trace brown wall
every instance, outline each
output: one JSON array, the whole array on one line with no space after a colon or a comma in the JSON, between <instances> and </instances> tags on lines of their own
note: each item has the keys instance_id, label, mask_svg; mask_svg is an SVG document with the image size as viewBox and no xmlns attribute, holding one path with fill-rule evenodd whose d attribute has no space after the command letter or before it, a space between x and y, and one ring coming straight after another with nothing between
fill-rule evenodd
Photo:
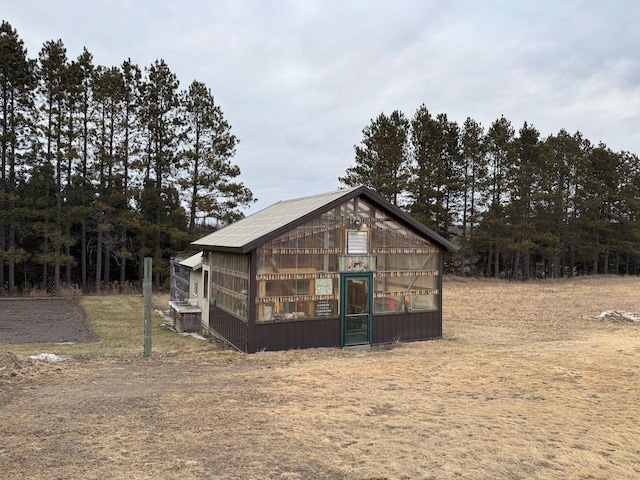
<instances>
[{"instance_id":1,"label":"brown wall","mask_svg":"<svg viewBox=\"0 0 640 480\"><path fill-rule=\"evenodd\" d=\"M376 344L388 343L396 341L406 341L442 338L442 315L440 311L434 311L432 312L427 312L387 315L373 315L373 343Z\"/></svg>"},{"instance_id":2,"label":"brown wall","mask_svg":"<svg viewBox=\"0 0 640 480\"><path fill-rule=\"evenodd\" d=\"M336 318L328 319L311 319L285 322L263 323L256 323L254 327L253 349L248 348L248 327L246 323L211 305L210 310L210 329L240 351L251 353L262 350L274 351L279 350L325 347L340 347L340 320ZM433 339L442 337L441 311L383 315L374 315L372 323L374 344L392 343L398 341L407 341Z\"/></svg>"},{"instance_id":3,"label":"brown wall","mask_svg":"<svg viewBox=\"0 0 640 480\"><path fill-rule=\"evenodd\" d=\"M255 338L254 344L256 351L263 350L282 350L304 348L329 347L339 347L340 343L340 319L313 319L272 323L258 323L254 326Z\"/></svg>"},{"instance_id":4,"label":"brown wall","mask_svg":"<svg viewBox=\"0 0 640 480\"><path fill-rule=\"evenodd\" d=\"M280 350L325 347L340 347L340 320L336 318L331 319L312 319L286 322L264 323L256 323L254 327L254 338L255 351L266 350ZM373 330L373 344L391 343L397 341L406 341L442 338L442 330L441 311L416 313L387 315L374 315L372 324Z\"/></svg>"}]
</instances>

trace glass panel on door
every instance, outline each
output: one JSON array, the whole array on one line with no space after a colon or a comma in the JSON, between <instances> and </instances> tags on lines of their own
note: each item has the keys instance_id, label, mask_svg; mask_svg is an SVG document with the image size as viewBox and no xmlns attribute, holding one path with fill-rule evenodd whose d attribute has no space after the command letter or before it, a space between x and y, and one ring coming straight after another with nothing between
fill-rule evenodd
<instances>
[{"instance_id":1,"label":"glass panel on door","mask_svg":"<svg viewBox=\"0 0 640 480\"><path fill-rule=\"evenodd\" d=\"M359 276L357 277L348 277L344 278L343 318L344 337L344 345L357 345L370 343L371 308L370 299L371 295L371 278L368 276Z\"/></svg>"}]
</instances>

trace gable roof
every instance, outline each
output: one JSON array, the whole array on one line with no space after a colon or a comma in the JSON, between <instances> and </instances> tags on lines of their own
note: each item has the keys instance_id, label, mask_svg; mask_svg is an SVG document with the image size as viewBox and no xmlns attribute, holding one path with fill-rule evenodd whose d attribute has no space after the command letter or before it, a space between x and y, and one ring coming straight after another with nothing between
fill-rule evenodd
<instances>
[{"instance_id":1,"label":"gable roof","mask_svg":"<svg viewBox=\"0 0 640 480\"><path fill-rule=\"evenodd\" d=\"M457 251L458 247L421 223L374 191L364 186L348 188L326 193L278 202L198 240L191 242L194 246L209 250L230 251L241 253L246 253L290 230L303 223L310 218L358 196L363 196L377 206L397 217L418 233L450 251Z\"/></svg>"}]
</instances>

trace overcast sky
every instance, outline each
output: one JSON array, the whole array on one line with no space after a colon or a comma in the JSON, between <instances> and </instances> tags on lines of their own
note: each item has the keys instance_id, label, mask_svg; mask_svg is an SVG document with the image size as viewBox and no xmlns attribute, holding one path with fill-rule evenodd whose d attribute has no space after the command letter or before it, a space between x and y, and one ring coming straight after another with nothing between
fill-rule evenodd
<instances>
[{"instance_id":1,"label":"overcast sky","mask_svg":"<svg viewBox=\"0 0 640 480\"><path fill-rule=\"evenodd\" d=\"M227 1L103 0L0 0L0 15L16 29L34 59L45 41L63 39L69 59L75 59L85 46L94 56L95 65L119 65L128 57L142 68L163 57L185 89L194 79L207 84L241 142L234 161L242 169L242 180L260 200L246 213L251 213L280 200L333 190L341 186L337 180L354 161L354 146L362 140L362 131L378 114L401 110L409 119L423 102L432 114L443 113L460 124L470 116L487 128L502 114L519 130L525 120L547 136L564 128L573 134L577 129L593 142L603 142L613 149L640 153L640 1L449 1L231 0Z\"/></svg>"}]
</instances>

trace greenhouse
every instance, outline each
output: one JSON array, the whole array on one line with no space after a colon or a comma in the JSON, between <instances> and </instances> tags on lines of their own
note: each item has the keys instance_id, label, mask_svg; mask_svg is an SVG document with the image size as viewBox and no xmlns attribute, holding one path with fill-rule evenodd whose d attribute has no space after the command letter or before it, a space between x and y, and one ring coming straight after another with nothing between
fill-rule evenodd
<instances>
[{"instance_id":1,"label":"greenhouse","mask_svg":"<svg viewBox=\"0 0 640 480\"><path fill-rule=\"evenodd\" d=\"M446 250L454 251L456 247L369 188L357 187L277 203L192 243L202 252L200 297L194 298L202 310L202 327L240 350L246 352L318 347L340 347L439 338L442 334L442 276L443 255Z\"/></svg>"}]
</instances>

